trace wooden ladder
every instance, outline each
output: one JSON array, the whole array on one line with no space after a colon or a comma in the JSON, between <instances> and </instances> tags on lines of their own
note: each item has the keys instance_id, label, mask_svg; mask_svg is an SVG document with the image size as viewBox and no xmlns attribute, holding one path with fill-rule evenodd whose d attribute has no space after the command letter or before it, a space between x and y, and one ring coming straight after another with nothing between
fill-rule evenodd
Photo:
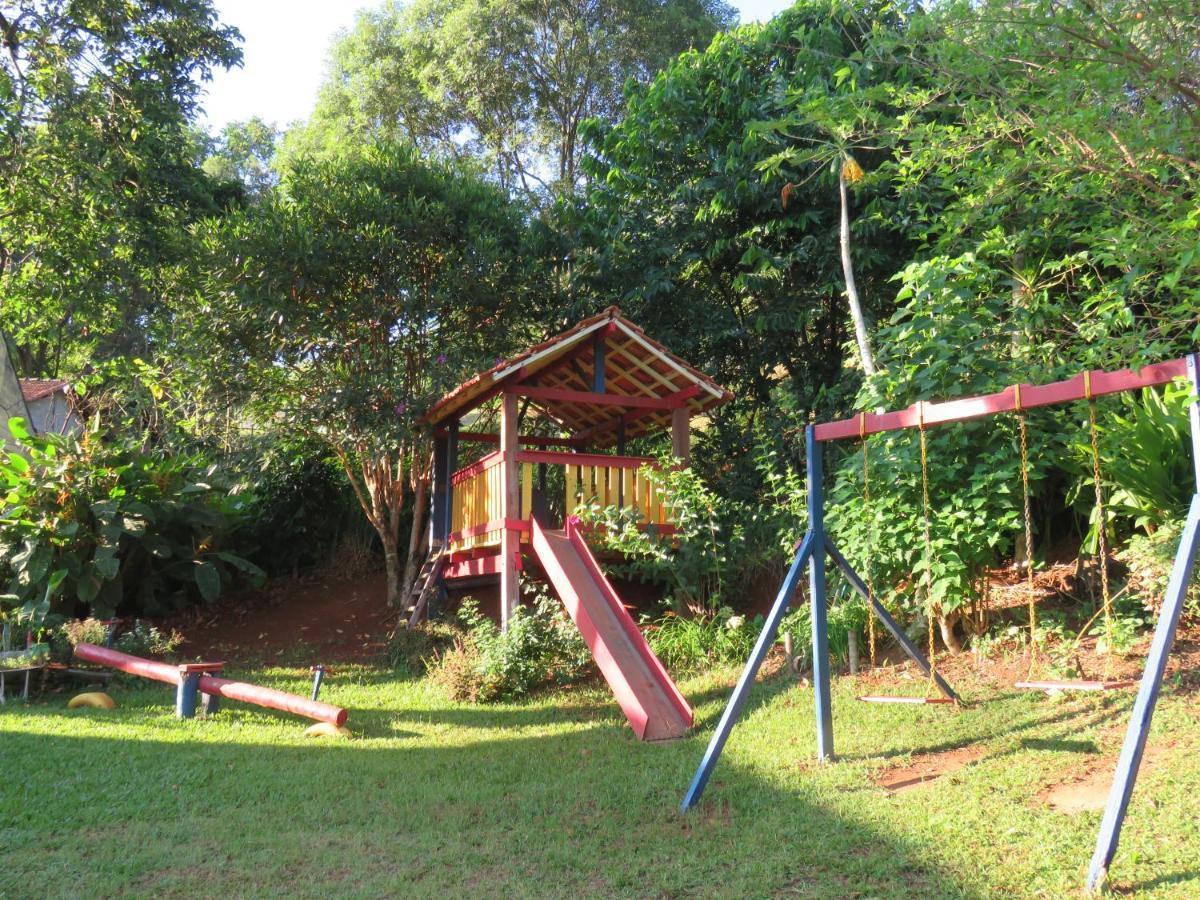
<instances>
[{"instance_id":1,"label":"wooden ladder","mask_svg":"<svg viewBox=\"0 0 1200 900\"><path fill-rule=\"evenodd\" d=\"M409 596L410 605L409 610L408 628L412 628L425 618L430 598L438 584L445 552L440 545L435 545L426 557L416 578Z\"/></svg>"}]
</instances>

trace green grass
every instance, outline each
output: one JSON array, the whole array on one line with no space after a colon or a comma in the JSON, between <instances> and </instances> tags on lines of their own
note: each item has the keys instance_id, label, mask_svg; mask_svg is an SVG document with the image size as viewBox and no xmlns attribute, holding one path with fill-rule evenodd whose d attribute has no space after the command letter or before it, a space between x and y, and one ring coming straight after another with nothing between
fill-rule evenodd
<instances>
[{"instance_id":1,"label":"green grass","mask_svg":"<svg viewBox=\"0 0 1200 900\"><path fill-rule=\"evenodd\" d=\"M691 738L661 747L638 744L601 687L576 688L519 704L479 707L450 704L424 680L402 681L378 670L348 668L329 679L322 698L349 707L354 741L305 740L300 722L231 702L210 721L173 719L168 687L130 680L113 685L117 711L66 710L66 694L0 708L0 896L238 895L359 896L565 896L1060 896L1079 893L1100 814L1063 815L1035 799L1041 789L1116 753L1132 697L1125 695L1052 702L1039 695L1002 691L990 702L963 709L872 706L854 702L854 683L844 679L835 686L837 765L815 766L811 693L783 677L759 685L698 811L681 817L676 810L729 690L733 671L692 679L681 686L698 706L699 727ZM1195 698L1168 693L1160 707L1151 744L1160 748L1159 762L1139 783L1112 878L1117 888L1152 896L1200 895L1200 735ZM873 785L869 773L906 756L964 744L986 747L984 759L952 775L894 796ZM308 673L283 667L242 673L250 680L304 693Z\"/></svg>"}]
</instances>

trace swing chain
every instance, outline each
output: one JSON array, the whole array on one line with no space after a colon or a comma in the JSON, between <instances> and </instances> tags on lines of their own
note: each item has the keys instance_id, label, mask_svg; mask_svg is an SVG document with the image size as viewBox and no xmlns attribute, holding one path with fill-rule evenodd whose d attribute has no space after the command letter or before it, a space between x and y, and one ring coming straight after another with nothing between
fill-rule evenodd
<instances>
[{"instance_id":1,"label":"swing chain","mask_svg":"<svg viewBox=\"0 0 1200 900\"><path fill-rule=\"evenodd\" d=\"M1020 383L1013 386L1014 398L1014 409L1017 415L1019 429L1023 499L1023 515L1026 559L1028 616L1030 633L1029 644L1029 673L1033 674L1037 663L1038 649L1034 571L1033 543L1029 470L1028 437L1026 414L1021 401Z\"/></svg>"},{"instance_id":2,"label":"swing chain","mask_svg":"<svg viewBox=\"0 0 1200 900\"><path fill-rule=\"evenodd\" d=\"M866 438L866 411L860 413L860 440L862 448L863 486L863 513L866 526L867 544L864 571L867 590L870 597L875 597L872 581L873 518L871 512L870 475L868 446ZM868 602L867 618L870 662L872 668L876 668L876 642L875 615Z\"/></svg>"},{"instance_id":3,"label":"swing chain","mask_svg":"<svg viewBox=\"0 0 1200 900\"><path fill-rule=\"evenodd\" d=\"M1106 676L1111 662L1112 623L1111 618L1111 599L1108 566L1107 519L1104 501L1098 436L1096 400L1091 387L1090 371L1084 371L1085 397L1088 403L1089 427L1098 532L1097 552L1099 557L1102 599L1105 627L1105 636Z\"/></svg>"},{"instance_id":4,"label":"swing chain","mask_svg":"<svg viewBox=\"0 0 1200 900\"><path fill-rule=\"evenodd\" d=\"M927 441L924 411L924 401L918 401L917 406L919 425L919 441L922 487L923 517L923 538L925 558L925 601L928 626L927 630L928 644L929 682L931 690L936 687L936 649L932 592L932 550Z\"/></svg>"}]
</instances>

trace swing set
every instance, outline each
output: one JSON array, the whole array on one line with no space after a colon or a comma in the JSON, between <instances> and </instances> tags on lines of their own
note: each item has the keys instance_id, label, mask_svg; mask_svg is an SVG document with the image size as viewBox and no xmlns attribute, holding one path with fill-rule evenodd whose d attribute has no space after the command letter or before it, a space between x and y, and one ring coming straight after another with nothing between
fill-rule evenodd
<instances>
[{"instance_id":1,"label":"swing set","mask_svg":"<svg viewBox=\"0 0 1200 900\"><path fill-rule=\"evenodd\" d=\"M1088 371L1074 378L1042 385L1017 385L997 393L939 403L919 402L905 410L868 414L806 428L808 526L750 656L721 717L680 807L684 812L698 804L804 573L808 569L811 604L813 678L818 759L827 763L834 759L826 594L826 559L832 560L852 589L868 603L872 662L877 618L929 681L926 697L861 697L867 702L960 704L959 697L936 669L934 612L928 578L923 579L928 626L928 657L922 654L824 531L823 443L857 437L863 445L864 505L870 505L868 437L872 434L916 428L918 432L922 480L922 535L927 573L933 554L930 532L930 505L926 430L930 427L1006 413L1016 414L1020 437L1030 636L1030 678L1016 687L1050 691L1119 689L1128 683L1105 678L1097 681L1035 680L1038 661L1026 409L1087 400L1097 507L1103 615L1110 624L1112 600L1108 586L1106 525L1096 429L1095 398L1160 385L1183 377L1200 396L1200 352L1136 370ZM1200 402L1196 400L1189 411L1196 484L1121 751L1087 880L1089 890L1103 883L1115 853L1200 544Z\"/></svg>"}]
</instances>

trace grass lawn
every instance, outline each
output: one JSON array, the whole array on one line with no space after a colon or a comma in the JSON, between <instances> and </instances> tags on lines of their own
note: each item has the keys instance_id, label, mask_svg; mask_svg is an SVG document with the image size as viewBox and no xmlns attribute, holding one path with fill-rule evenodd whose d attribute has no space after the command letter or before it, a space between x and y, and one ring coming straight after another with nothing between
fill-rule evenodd
<instances>
[{"instance_id":1,"label":"grass lawn","mask_svg":"<svg viewBox=\"0 0 1200 900\"><path fill-rule=\"evenodd\" d=\"M663 747L638 744L601 686L561 691L527 703L482 708L448 703L433 685L370 668L342 668L321 696L350 709L351 742L304 739L301 722L231 702L211 721L173 719L170 687L132 679L113 685L117 711L66 710L66 694L0 708L0 897L141 895L482 896L1058 896L1078 894L1094 843L1099 812L1065 814L1046 805L1045 789L1113 766L1132 694L1054 700L1002 688L965 685L968 696L988 700L963 709L867 705L854 701L855 683L840 678L834 693L838 764L815 766L811 693L783 675L759 684L699 810L682 818L676 811L736 673L718 672L680 685L698 708L699 725L692 737ZM1155 722L1152 766L1139 783L1112 877L1114 888L1148 896L1200 896L1200 727L1195 696L1168 689ZM954 773L894 794L875 785L872 776L924 752L976 747L981 757ZM247 679L305 694L308 674L298 667L241 672Z\"/></svg>"}]
</instances>

